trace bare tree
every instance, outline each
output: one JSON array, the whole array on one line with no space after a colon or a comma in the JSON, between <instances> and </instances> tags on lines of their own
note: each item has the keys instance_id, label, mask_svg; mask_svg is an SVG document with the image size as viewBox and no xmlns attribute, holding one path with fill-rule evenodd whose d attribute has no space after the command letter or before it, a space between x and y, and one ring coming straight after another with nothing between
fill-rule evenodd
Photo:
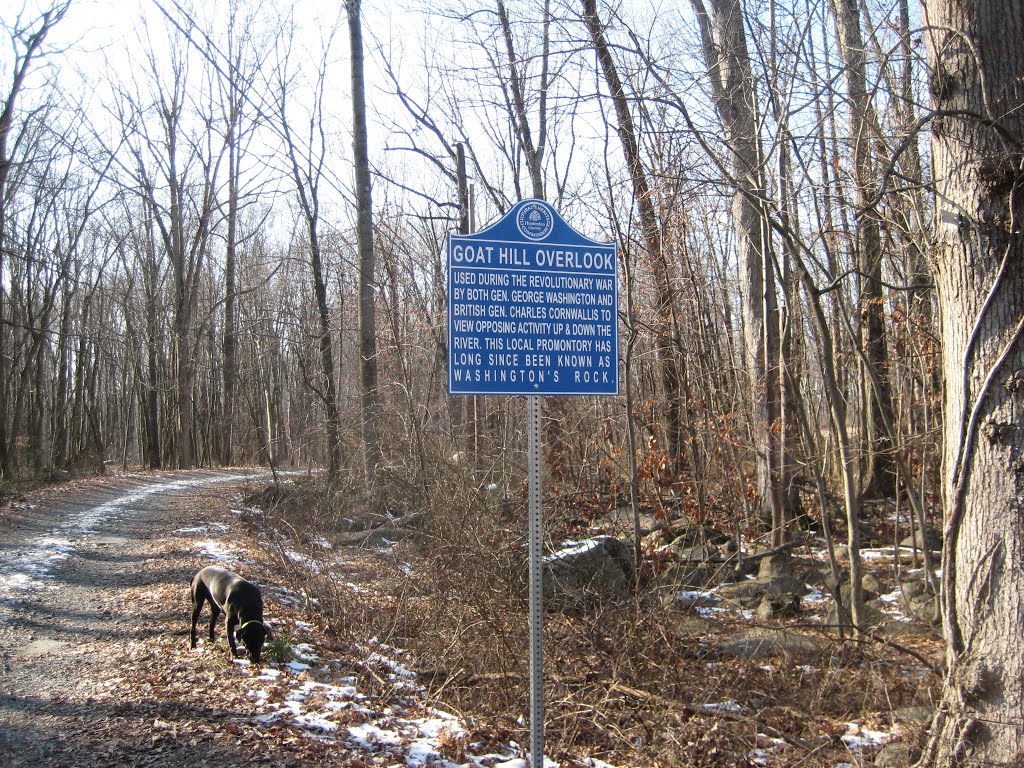
<instances>
[{"instance_id":1,"label":"bare tree","mask_svg":"<svg viewBox=\"0 0 1024 768\"><path fill-rule=\"evenodd\" d=\"M308 120L309 130L303 146L293 131L288 109L291 99L292 74L290 70L293 39L286 39L278 66L275 101L275 117L283 142L288 171L293 182L306 233L318 322L317 343L320 361L319 373L315 379L307 379L323 403L327 418L328 466L331 478L336 479L340 473L342 460L341 439L341 419L338 404L331 312L327 294L327 283L321 243L321 209L320 190L327 163L324 109L327 58L335 27L328 34L314 80L311 113Z\"/></svg>"},{"instance_id":2,"label":"bare tree","mask_svg":"<svg viewBox=\"0 0 1024 768\"><path fill-rule=\"evenodd\" d=\"M24 87L27 74L44 53L44 43L48 34L62 20L71 2L54 3L37 17L25 18L19 15L6 31L14 52L11 83L6 84L6 92L0 107L0 471L7 475L11 470L9 423L9 372L3 369L8 358L6 322L6 280L4 270L10 251L8 227L9 215L8 206L13 196L12 182L13 158L11 154L11 140L15 137L19 97Z\"/></svg>"},{"instance_id":3,"label":"bare tree","mask_svg":"<svg viewBox=\"0 0 1024 768\"><path fill-rule=\"evenodd\" d=\"M759 114L740 0L709 0L707 6L700 0L691 0L699 23L713 100L724 130L724 137L731 161L729 171L734 185L733 210L742 299L745 365L750 382L757 489L760 503L778 544L782 543L787 520L792 516L791 497L783 493L779 442L781 418L780 332L775 267L769 220L765 207L764 156L758 132Z\"/></svg>"},{"instance_id":4,"label":"bare tree","mask_svg":"<svg viewBox=\"0 0 1024 768\"><path fill-rule=\"evenodd\" d=\"M354 164L357 218L357 236L359 291L359 337L363 443L366 478L372 486L375 481L381 450L378 428L379 411L377 343L375 298L375 261L373 234L373 216L366 116L366 106L360 0L346 0L350 42Z\"/></svg>"},{"instance_id":5,"label":"bare tree","mask_svg":"<svg viewBox=\"0 0 1024 768\"><path fill-rule=\"evenodd\" d=\"M861 0L832 0L839 50L843 60L849 101L849 118L854 170L853 201L856 213L856 266L859 276L859 298L863 416L865 444L862 487L865 495L887 497L895 496L895 469L892 440L885 423L892 423L892 406L891 389L887 373L888 357L885 330L885 299L882 288L882 247L879 217L874 205L878 183L873 150L877 121L867 82L867 50L861 32Z\"/></svg>"}]
</instances>

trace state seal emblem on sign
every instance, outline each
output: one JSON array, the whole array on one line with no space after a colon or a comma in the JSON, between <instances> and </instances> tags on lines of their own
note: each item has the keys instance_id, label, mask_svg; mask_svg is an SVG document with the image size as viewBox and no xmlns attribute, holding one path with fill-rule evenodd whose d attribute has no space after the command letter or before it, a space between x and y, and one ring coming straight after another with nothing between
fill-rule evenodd
<instances>
[{"instance_id":1,"label":"state seal emblem on sign","mask_svg":"<svg viewBox=\"0 0 1024 768\"><path fill-rule=\"evenodd\" d=\"M553 218L547 207L541 203L531 202L523 205L517 214L516 221L519 232L525 237L531 240L540 240L546 237L551 233L553 226Z\"/></svg>"}]
</instances>

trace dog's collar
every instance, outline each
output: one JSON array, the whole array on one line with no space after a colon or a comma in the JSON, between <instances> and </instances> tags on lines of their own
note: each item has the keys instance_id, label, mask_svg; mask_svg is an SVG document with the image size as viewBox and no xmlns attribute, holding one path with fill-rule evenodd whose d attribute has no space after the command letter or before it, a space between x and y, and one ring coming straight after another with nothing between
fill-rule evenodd
<instances>
[{"instance_id":1,"label":"dog's collar","mask_svg":"<svg viewBox=\"0 0 1024 768\"><path fill-rule=\"evenodd\" d=\"M238 627L236 631L240 631L250 625L254 624L258 624L263 625L263 622L259 620L251 620L244 623Z\"/></svg>"}]
</instances>

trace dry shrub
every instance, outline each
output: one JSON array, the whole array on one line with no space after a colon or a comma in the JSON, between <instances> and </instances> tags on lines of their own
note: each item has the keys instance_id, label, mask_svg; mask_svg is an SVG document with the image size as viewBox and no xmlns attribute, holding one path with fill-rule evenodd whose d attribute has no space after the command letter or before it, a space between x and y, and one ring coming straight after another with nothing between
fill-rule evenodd
<instances>
[{"instance_id":1,"label":"dry shrub","mask_svg":"<svg viewBox=\"0 0 1024 768\"><path fill-rule=\"evenodd\" d=\"M746 766L759 751L770 750L771 763L824 766L851 759L840 739L849 720L888 730L893 709L932 701L936 681L921 671L908 674L913 659L883 644L830 642L823 631L819 650L766 658L740 658L722 651L723 639L751 626L743 620L719 621L696 615L695 609L666 608L654 586L618 602L597 603L584 612L548 612L545 618L545 672L548 753L571 765L568 755L594 755L618 766ZM317 539L345 529L366 501L356 489L310 488L294 494L300 510L287 501L266 517L282 535L275 543L282 551L304 541L305 565L283 556L282 565L296 590L308 596L312 613L349 644L364 644L372 638L408 651L404 661L444 706L481 719L526 744L528 679L527 560L525 505L472 485L463 470L439 462L431 468L431 481L417 483L390 467L377 503L400 504L410 534L387 554L352 548L329 552L316 547Z\"/></svg>"},{"instance_id":2,"label":"dry shrub","mask_svg":"<svg viewBox=\"0 0 1024 768\"><path fill-rule=\"evenodd\" d=\"M420 582L424 602L414 607L422 618L417 635L406 639L428 684L455 707L491 713L506 713L518 709L528 667L524 628L527 590L526 520L509 514L507 499L467 483L459 471L442 469L429 489L429 511L407 549Z\"/></svg>"}]
</instances>

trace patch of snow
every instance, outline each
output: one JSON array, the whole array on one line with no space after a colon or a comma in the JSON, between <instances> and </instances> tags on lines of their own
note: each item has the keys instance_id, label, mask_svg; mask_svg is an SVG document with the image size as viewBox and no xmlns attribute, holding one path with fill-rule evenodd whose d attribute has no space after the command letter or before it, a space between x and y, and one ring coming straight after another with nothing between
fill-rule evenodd
<instances>
[{"instance_id":1,"label":"patch of snow","mask_svg":"<svg viewBox=\"0 0 1024 768\"><path fill-rule=\"evenodd\" d=\"M718 703L712 703L704 705L704 709L715 710L720 710L735 713L742 711L742 706L734 700L728 700Z\"/></svg>"},{"instance_id":2,"label":"patch of snow","mask_svg":"<svg viewBox=\"0 0 1024 768\"><path fill-rule=\"evenodd\" d=\"M44 587L47 581L52 579L52 569L76 551L69 539L47 536L28 544L14 548L6 554L7 562L0 565L0 593L5 593L9 596L15 592L27 591Z\"/></svg>"},{"instance_id":3,"label":"patch of snow","mask_svg":"<svg viewBox=\"0 0 1024 768\"><path fill-rule=\"evenodd\" d=\"M515 758L501 762L496 762L492 764L495 768L529 768L529 764L526 759L519 758ZM544 755L544 768L559 768L560 764Z\"/></svg>"},{"instance_id":4,"label":"patch of snow","mask_svg":"<svg viewBox=\"0 0 1024 768\"><path fill-rule=\"evenodd\" d=\"M756 736L756 743L762 746L748 753L747 758L756 765L761 766L768 766L772 757L772 753L779 747L784 746L786 742L782 738L771 737L759 732Z\"/></svg>"},{"instance_id":5,"label":"patch of snow","mask_svg":"<svg viewBox=\"0 0 1024 768\"><path fill-rule=\"evenodd\" d=\"M544 558L544 562L552 562L563 558L585 553L601 545L601 542L596 539L585 539L564 542L558 550Z\"/></svg>"},{"instance_id":6,"label":"patch of snow","mask_svg":"<svg viewBox=\"0 0 1024 768\"><path fill-rule=\"evenodd\" d=\"M810 585L805 585L809 592L801 598L802 601L807 602L823 602L831 599L820 590L815 588Z\"/></svg>"},{"instance_id":7,"label":"patch of snow","mask_svg":"<svg viewBox=\"0 0 1024 768\"><path fill-rule=\"evenodd\" d=\"M226 475L215 474L207 476L191 476L174 480L159 480L117 497L99 506L76 513L61 526L66 530L84 534L96 532L95 528L103 523L109 518L125 512L131 512L134 505L156 494L166 493L224 482L239 482L242 478L237 475Z\"/></svg>"},{"instance_id":8,"label":"patch of snow","mask_svg":"<svg viewBox=\"0 0 1024 768\"><path fill-rule=\"evenodd\" d=\"M682 590L675 593L679 601L692 603L696 605L700 604L707 605L717 605L722 602L721 598L709 591L696 591Z\"/></svg>"},{"instance_id":9,"label":"patch of snow","mask_svg":"<svg viewBox=\"0 0 1024 768\"><path fill-rule=\"evenodd\" d=\"M199 476L193 475L173 480L161 479L153 481L147 477L144 484L94 507L88 507L69 514L48 533L24 545L14 547L0 555L0 598L9 598L18 593L54 587L49 582L53 577L53 571L76 550L71 540L98 533L97 528L111 520L139 510L142 502L157 494L168 493L219 483L242 481L244 476L237 474L211 474ZM236 560L223 545L212 541L202 543L210 546L200 551L214 559L229 561ZM203 526L204 530L227 530L223 525ZM178 533L204 531L182 529Z\"/></svg>"},{"instance_id":10,"label":"patch of snow","mask_svg":"<svg viewBox=\"0 0 1024 768\"><path fill-rule=\"evenodd\" d=\"M306 643L300 643L292 646L291 650L293 653L299 660L307 662L314 662L320 660L320 656L316 652L313 647Z\"/></svg>"},{"instance_id":11,"label":"patch of snow","mask_svg":"<svg viewBox=\"0 0 1024 768\"><path fill-rule=\"evenodd\" d=\"M695 609L701 617L709 617L726 614L733 616L738 616L746 620L752 620L754 617L754 611L747 609L737 609L709 606L700 606Z\"/></svg>"},{"instance_id":12,"label":"patch of snow","mask_svg":"<svg viewBox=\"0 0 1024 768\"><path fill-rule=\"evenodd\" d=\"M892 737L891 733L871 730L860 725L858 723L848 722L846 732L841 738L842 742L851 750L858 750L882 745Z\"/></svg>"},{"instance_id":13,"label":"patch of snow","mask_svg":"<svg viewBox=\"0 0 1024 768\"><path fill-rule=\"evenodd\" d=\"M216 561L227 562L238 562L238 557L235 555L234 550L218 541L210 539L198 542L192 546L198 553Z\"/></svg>"},{"instance_id":14,"label":"patch of snow","mask_svg":"<svg viewBox=\"0 0 1024 768\"><path fill-rule=\"evenodd\" d=\"M213 531L217 531L222 532L227 530L227 526L219 523L210 523L208 524L199 526L183 528L172 531L172 534L190 534L207 533Z\"/></svg>"},{"instance_id":15,"label":"patch of snow","mask_svg":"<svg viewBox=\"0 0 1024 768\"><path fill-rule=\"evenodd\" d=\"M398 661L401 650L376 642L370 647L361 649L366 655L366 662L385 667L393 681L399 681L411 697L375 710L368 707L369 700L360 692L353 677L345 677L331 682L311 680L309 666L295 662L264 667L249 678L249 696L263 712L254 719L263 724L284 721L303 730L312 738L343 742L350 747L372 753L385 752L395 766L447 768L526 767L528 762L517 757L518 747L513 743L490 750L486 755L466 755L463 762L456 764L443 757L443 744L465 738L468 734L464 723L456 716L416 702L423 689L410 680L415 675ZM309 657L320 657L312 646L302 643L292 649ZM598 759L583 762L591 768L614 768ZM545 757L545 768L558 768L559 763ZM342 711L358 714L354 722L350 714L339 716ZM319 669L320 674L329 674L329 665Z\"/></svg>"}]
</instances>

